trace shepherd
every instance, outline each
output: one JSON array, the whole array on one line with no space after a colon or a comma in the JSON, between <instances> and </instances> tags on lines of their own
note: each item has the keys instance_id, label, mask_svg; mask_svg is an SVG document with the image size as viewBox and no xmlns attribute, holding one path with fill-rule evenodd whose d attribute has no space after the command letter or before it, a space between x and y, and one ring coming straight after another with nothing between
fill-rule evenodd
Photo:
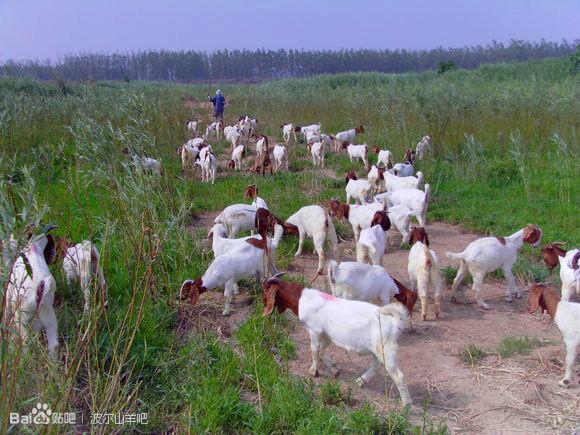
<instances>
[{"instance_id":1,"label":"shepherd","mask_svg":"<svg viewBox=\"0 0 580 435\"><path fill-rule=\"evenodd\" d=\"M208 96L208 99L212 102L213 106L213 115L215 121L223 121L224 107L226 103L224 97L219 89L218 89L213 97Z\"/></svg>"}]
</instances>

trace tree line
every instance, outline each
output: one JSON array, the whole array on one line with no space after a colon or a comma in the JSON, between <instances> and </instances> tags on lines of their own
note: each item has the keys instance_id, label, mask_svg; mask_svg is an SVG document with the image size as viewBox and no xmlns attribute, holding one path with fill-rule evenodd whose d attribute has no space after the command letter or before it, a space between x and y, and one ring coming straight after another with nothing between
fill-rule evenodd
<instances>
[{"instance_id":1,"label":"tree line","mask_svg":"<svg viewBox=\"0 0 580 435\"><path fill-rule=\"evenodd\" d=\"M299 77L328 73L363 72L369 71L391 73L433 70L442 62L452 62L456 67L470 69L484 63L506 62L566 56L574 52L577 43L544 41L534 42L513 40L508 44L496 43L458 48L438 48L427 50L374 50L368 49L318 50L265 50L221 50L212 52L152 50L127 53L83 53L67 55L55 61L45 60L7 61L0 65L0 76L32 77L43 80L145 80L191 82L207 80L258 81L268 79Z\"/></svg>"}]
</instances>

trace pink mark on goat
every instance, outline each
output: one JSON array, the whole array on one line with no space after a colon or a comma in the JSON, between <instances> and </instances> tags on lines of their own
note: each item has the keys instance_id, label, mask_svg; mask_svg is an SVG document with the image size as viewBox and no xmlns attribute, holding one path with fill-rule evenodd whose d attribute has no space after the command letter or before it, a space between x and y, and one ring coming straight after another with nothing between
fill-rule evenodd
<instances>
[{"instance_id":1,"label":"pink mark on goat","mask_svg":"<svg viewBox=\"0 0 580 435\"><path fill-rule=\"evenodd\" d=\"M326 300L333 301L337 299L337 298L330 294L324 292L320 292L321 297Z\"/></svg>"}]
</instances>

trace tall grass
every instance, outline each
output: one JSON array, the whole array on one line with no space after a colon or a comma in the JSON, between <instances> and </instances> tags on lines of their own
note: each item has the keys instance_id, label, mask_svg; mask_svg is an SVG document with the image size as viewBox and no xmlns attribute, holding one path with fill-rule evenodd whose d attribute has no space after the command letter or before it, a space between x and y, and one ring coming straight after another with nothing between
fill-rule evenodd
<instances>
[{"instance_id":1,"label":"tall grass","mask_svg":"<svg viewBox=\"0 0 580 435\"><path fill-rule=\"evenodd\" d=\"M256 181L275 214L285 218L301 206L343 195L343 183L315 171L281 173L268 180L237 174L207 186L182 175L175 148L185 141L185 120L206 110L184 104L187 99L205 100L208 87L131 82L119 83L66 84L66 94L58 85L22 79L0 79L0 140L2 179L0 202L2 240L12 233L23 240L26 223L43 220L59 224L58 233L76 240L91 239L99 245L109 288L109 307L104 310L96 297L90 313L84 316L78 288L68 288L58 265L53 268L61 301L57 308L61 362L52 363L46 358L42 340L34 333L25 352L9 345L15 333L2 319L0 429L6 429L8 412L28 412L32 403L48 402L54 411L99 412L149 412L149 425L137 429L152 431L299 431L304 432L375 431L406 432L412 430L408 415L397 413L379 415L370 405L352 411L332 385L319 394L314 386L287 373L287 362L294 350L284 318L262 319L257 288L253 288L255 312L242 322L232 338L226 342L211 333L177 335L177 293L182 280L201 275L211 258L203 242L204 232L186 230L193 213L215 211L240 200L244 185ZM271 82L254 86L219 84L228 99L227 114L232 119L242 112L257 115L261 131L278 136L281 122L322 122L324 131L335 132L363 123L366 143L390 148L398 158L424 134L432 135L435 154L418 165L434 188L430 218L456 222L481 231L507 235L531 221L541 226L546 240L565 240L572 246L578 243L578 143L576 138L578 79L567 74L560 60L485 66L476 70L397 75L353 74ZM162 160L165 176L155 179L133 169L120 152L125 147ZM310 169L306 151L301 146L291 149L293 170ZM352 167L345 156L328 156L328 166L339 174ZM284 265L290 263L296 240L283 240L279 260ZM112 431L119 427L91 427L86 420L74 430ZM227 153L227 145L215 144L219 153Z\"/></svg>"}]
</instances>

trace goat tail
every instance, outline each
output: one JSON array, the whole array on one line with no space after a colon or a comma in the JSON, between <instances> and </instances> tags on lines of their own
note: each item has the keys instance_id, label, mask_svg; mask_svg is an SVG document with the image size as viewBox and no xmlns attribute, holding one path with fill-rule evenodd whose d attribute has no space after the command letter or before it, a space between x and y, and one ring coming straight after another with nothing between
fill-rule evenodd
<instances>
[{"instance_id":1,"label":"goat tail","mask_svg":"<svg viewBox=\"0 0 580 435\"><path fill-rule=\"evenodd\" d=\"M390 316L399 321L403 323L405 322L408 316L408 312L406 307L402 303L394 302L389 304L382 307L378 308L378 314L384 316Z\"/></svg>"},{"instance_id":2,"label":"goat tail","mask_svg":"<svg viewBox=\"0 0 580 435\"><path fill-rule=\"evenodd\" d=\"M424 174L420 171L419 170L416 174L417 178L417 189L420 189L424 182Z\"/></svg>"},{"instance_id":3,"label":"goat tail","mask_svg":"<svg viewBox=\"0 0 580 435\"><path fill-rule=\"evenodd\" d=\"M335 279L337 271L338 265L337 261L333 260L329 260L327 266L328 277L329 281L332 285L336 283L336 279Z\"/></svg>"},{"instance_id":4,"label":"goat tail","mask_svg":"<svg viewBox=\"0 0 580 435\"><path fill-rule=\"evenodd\" d=\"M462 261L463 259L464 253L465 251L459 253L445 252L447 258L451 260L458 261L458 260Z\"/></svg>"},{"instance_id":5,"label":"goat tail","mask_svg":"<svg viewBox=\"0 0 580 435\"><path fill-rule=\"evenodd\" d=\"M328 213L326 213L326 227L327 237L331 244L333 254L336 261L340 261L339 253L338 248L338 241L336 231L332 219Z\"/></svg>"}]
</instances>

